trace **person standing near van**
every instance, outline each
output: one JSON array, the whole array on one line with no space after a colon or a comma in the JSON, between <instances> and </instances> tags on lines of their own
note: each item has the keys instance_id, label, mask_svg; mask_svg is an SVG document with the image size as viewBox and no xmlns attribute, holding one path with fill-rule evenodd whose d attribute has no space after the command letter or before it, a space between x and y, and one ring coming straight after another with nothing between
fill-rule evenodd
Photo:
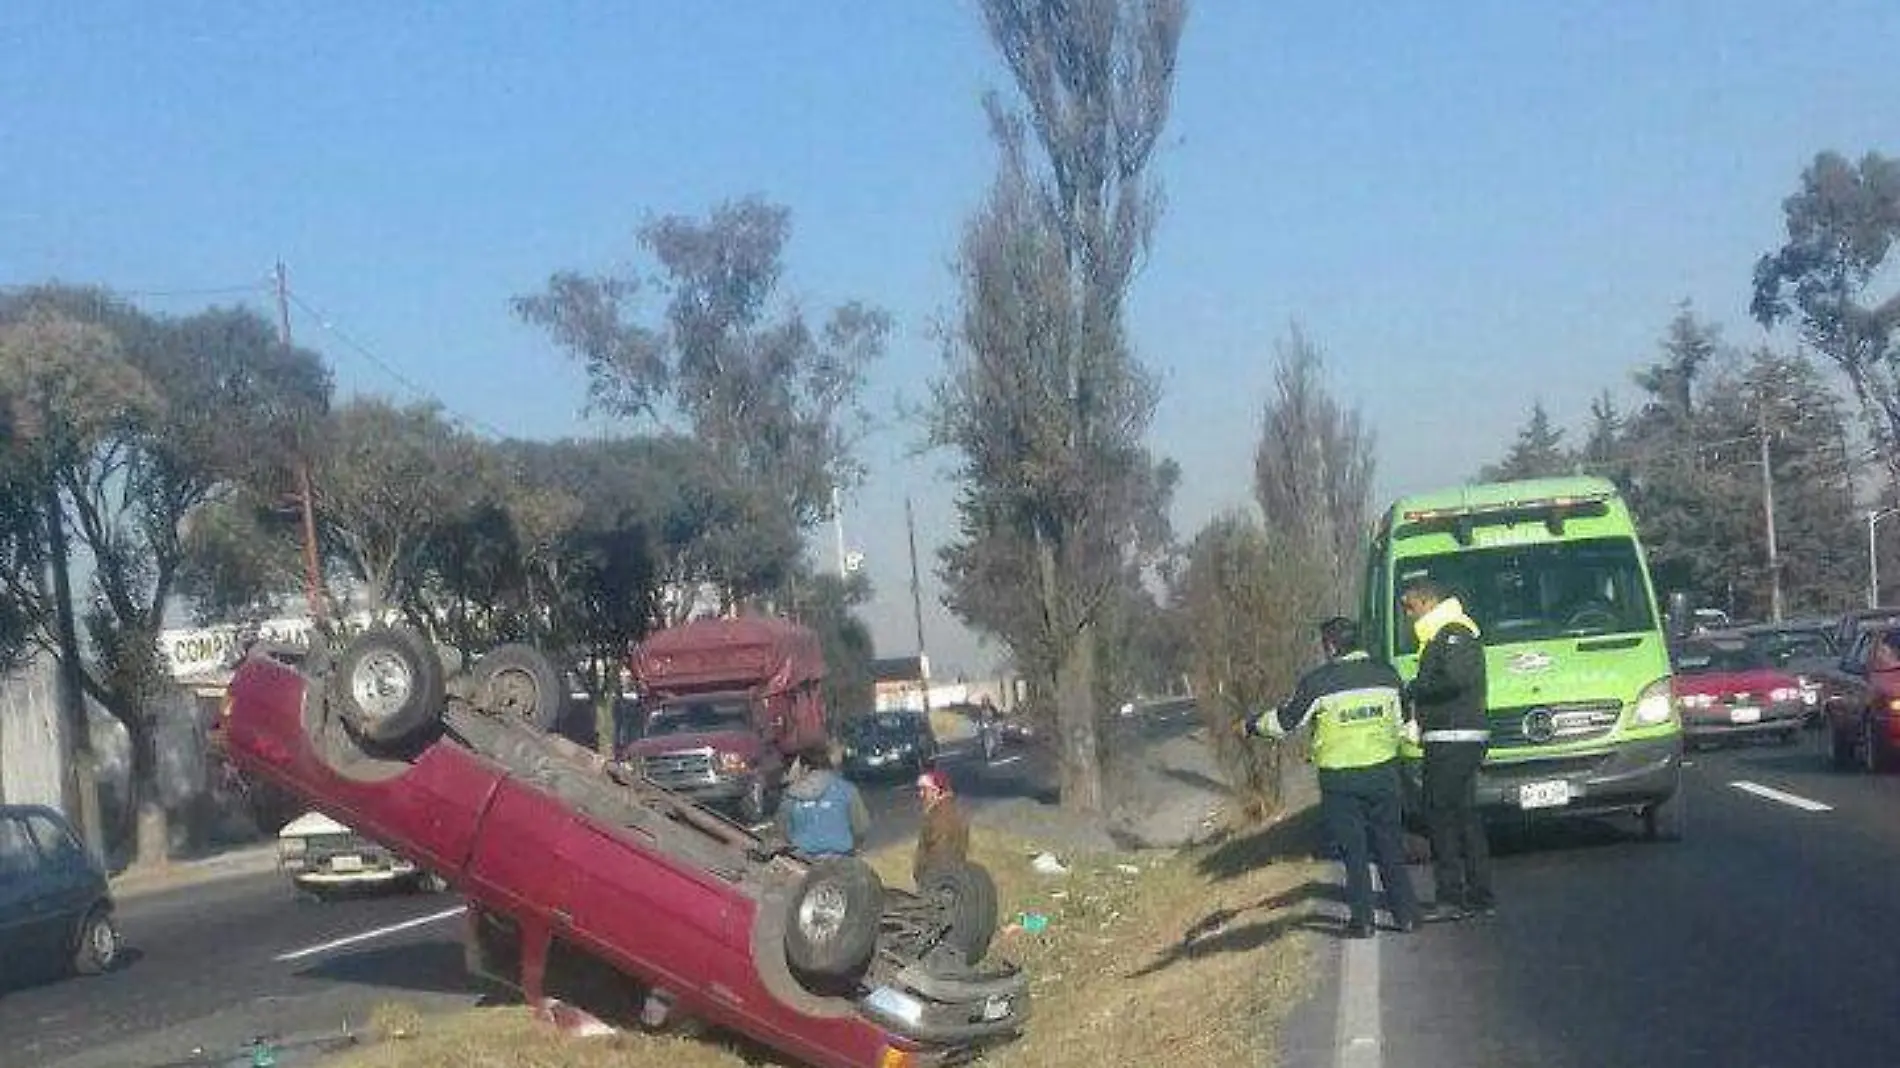
<instances>
[{"instance_id":1,"label":"person standing near van","mask_svg":"<svg viewBox=\"0 0 1900 1068\"><path fill-rule=\"evenodd\" d=\"M1322 819L1344 863L1349 913L1346 937L1367 939L1373 935L1374 904L1369 860L1376 860L1398 931L1407 933L1416 927L1421 914L1404 864L1398 760L1402 721L1401 677L1388 665L1371 659L1361 647L1357 623L1335 617L1321 625L1320 637L1328 662L1302 676L1294 695L1279 707L1244 722L1246 734L1281 738L1312 722L1311 758L1318 771Z\"/></svg>"},{"instance_id":2,"label":"person standing near van","mask_svg":"<svg viewBox=\"0 0 1900 1068\"><path fill-rule=\"evenodd\" d=\"M1418 725L1423 754L1423 792L1432 851L1436 897L1427 919L1458 919L1474 913L1491 915L1496 909L1485 828L1476 805L1476 776L1488 749L1486 660L1477 625L1469 618L1459 600L1434 581L1426 577L1406 583L1399 601L1412 623L1420 652L1417 673L1407 692Z\"/></svg>"}]
</instances>

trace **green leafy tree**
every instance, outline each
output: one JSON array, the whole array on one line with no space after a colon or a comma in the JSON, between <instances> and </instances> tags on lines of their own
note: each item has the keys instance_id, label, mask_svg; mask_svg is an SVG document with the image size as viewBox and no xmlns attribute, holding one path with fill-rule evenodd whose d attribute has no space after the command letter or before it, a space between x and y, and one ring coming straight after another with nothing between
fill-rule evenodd
<instances>
[{"instance_id":1,"label":"green leafy tree","mask_svg":"<svg viewBox=\"0 0 1900 1068\"><path fill-rule=\"evenodd\" d=\"M1482 481L1503 481L1538 478L1568 474L1576 467L1576 461L1564 444L1562 430L1554 425L1542 401L1534 402L1528 421L1521 429L1507 454L1499 463L1485 467L1480 474Z\"/></svg>"},{"instance_id":2,"label":"green leafy tree","mask_svg":"<svg viewBox=\"0 0 1900 1068\"><path fill-rule=\"evenodd\" d=\"M705 220L671 215L649 220L639 229L639 243L658 266L655 279L556 273L543 292L514 301L517 315L542 329L587 367L591 407L688 434L701 446L712 491L701 503L723 510L722 523L705 525L700 553L729 601L782 593L802 551L801 534L825 517L832 487L853 485L863 474L854 453L867 419L860 402L866 367L883 353L891 323L886 313L853 301L835 308L817 326L778 298L785 248L790 236L790 211L755 198L719 205ZM663 304L657 319L636 318L634 300L649 291Z\"/></svg>"},{"instance_id":3,"label":"green leafy tree","mask_svg":"<svg viewBox=\"0 0 1900 1068\"><path fill-rule=\"evenodd\" d=\"M99 290L49 286L23 292L0 302L0 381L36 401L44 417L30 463L55 489L68 525L91 562L89 607L82 612L91 655L81 667L84 689L125 727L132 747L132 783L126 816L138 814L136 857L141 862L161 860L170 846L165 813L156 789L155 700L166 681L156 637L189 558L188 533L197 514L228 496L292 434L292 426L328 404L329 375L315 354L281 347L267 324L252 312L216 309L181 318L151 317ZM6 592L50 650L55 610L43 589L14 575Z\"/></svg>"},{"instance_id":4,"label":"green leafy tree","mask_svg":"<svg viewBox=\"0 0 1900 1068\"><path fill-rule=\"evenodd\" d=\"M1847 378L1862 409L1875 426L1896 478L1900 478L1900 344L1900 292L1895 292L1887 258L1900 234L1900 160L1869 152L1855 164L1836 152L1821 152L1801 174L1800 188L1782 203L1787 238L1781 247L1756 262L1751 310L1757 320L1768 328L1791 319L1798 324L1802 340L1835 365Z\"/></svg>"},{"instance_id":5,"label":"green leafy tree","mask_svg":"<svg viewBox=\"0 0 1900 1068\"><path fill-rule=\"evenodd\" d=\"M834 724L850 716L870 711L874 703L874 639L857 610L870 601L872 591L868 579L860 573L841 578L832 574L808 575L797 583L792 615L819 635L826 661L826 676L823 687L827 711Z\"/></svg>"},{"instance_id":6,"label":"green leafy tree","mask_svg":"<svg viewBox=\"0 0 1900 1068\"><path fill-rule=\"evenodd\" d=\"M1020 115L994 95L986 103L1001 161L988 198L966 227L958 259L962 309L935 392L928 440L957 456L959 535L941 556L949 603L969 624L1002 640L1039 692L1053 692L1062 805L1073 812L1100 813L1105 805L1097 727L1102 618L1129 567L1166 544L1165 506L1177 477L1172 465L1155 461L1143 443L1155 402L1155 385L1128 345L1122 307L1158 212L1160 198L1148 166L1169 112L1185 5L1177 0L1104 0L1058 5L1012 0L985 0L981 7L989 37L1010 70L1022 109Z\"/></svg>"}]
</instances>

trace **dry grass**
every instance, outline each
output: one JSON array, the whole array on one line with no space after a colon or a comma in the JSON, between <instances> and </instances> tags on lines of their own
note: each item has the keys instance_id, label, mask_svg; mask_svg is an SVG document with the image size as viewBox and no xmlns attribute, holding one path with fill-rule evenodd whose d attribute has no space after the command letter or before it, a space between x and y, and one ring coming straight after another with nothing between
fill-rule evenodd
<instances>
[{"instance_id":1,"label":"dry grass","mask_svg":"<svg viewBox=\"0 0 1900 1068\"><path fill-rule=\"evenodd\" d=\"M1316 874L1295 834L1283 829L1228 838L1209 848L1178 854L1063 856L1069 875L1038 876L1028 865L1037 848L1027 842L978 829L972 851L996 877L1007 924L1025 912L1046 915L1049 926L1037 935L1011 925L998 935L995 952L1022 963L1031 976L1035 1015L1023 1040L990 1052L986 1064L1078 1068L1112 1064L1167 1064L1174 1068L1270 1063L1278 1022L1273 1007L1290 1005L1305 987L1312 945L1302 933ZM374 1024L383 1041L343 1057L335 1068L727 1068L776 1062L748 1059L717 1041L633 1035L578 1040L555 1034L520 1008L482 1009L452 1016L423 1018L390 1006ZM871 859L893 884L908 884L908 848L889 850Z\"/></svg>"}]
</instances>

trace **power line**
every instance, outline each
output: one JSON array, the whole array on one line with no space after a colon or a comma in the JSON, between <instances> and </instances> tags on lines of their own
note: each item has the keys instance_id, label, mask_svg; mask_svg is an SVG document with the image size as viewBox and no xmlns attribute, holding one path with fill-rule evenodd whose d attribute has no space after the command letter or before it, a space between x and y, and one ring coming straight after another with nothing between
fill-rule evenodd
<instances>
[{"instance_id":1,"label":"power line","mask_svg":"<svg viewBox=\"0 0 1900 1068\"><path fill-rule=\"evenodd\" d=\"M354 335L338 326L333 319L292 290L286 290L287 299L324 330L417 396L437 404L455 420L464 423L498 439L507 439L510 435L486 421L449 408L430 390L417 382Z\"/></svg>"}]
</instances>

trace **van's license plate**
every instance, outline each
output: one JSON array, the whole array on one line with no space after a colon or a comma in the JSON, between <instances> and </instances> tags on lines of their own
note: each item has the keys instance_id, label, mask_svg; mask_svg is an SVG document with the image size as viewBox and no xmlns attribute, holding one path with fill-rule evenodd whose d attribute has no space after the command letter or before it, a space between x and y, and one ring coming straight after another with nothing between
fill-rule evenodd
<instances>
[{"instance_id":1,"label":"van's license plate","mask_svg":"<svg viewBox=\"0 0 1900 1068\"><path fill-rule=\"evenodd\" d=\"M1533 809L1559 807L1569 804L1570 798L1569 782L1562 780L1555 781L1533 782L1522 784L1518 790L1518 802L1520 809Z\"/></svg>"}]
</instances>

